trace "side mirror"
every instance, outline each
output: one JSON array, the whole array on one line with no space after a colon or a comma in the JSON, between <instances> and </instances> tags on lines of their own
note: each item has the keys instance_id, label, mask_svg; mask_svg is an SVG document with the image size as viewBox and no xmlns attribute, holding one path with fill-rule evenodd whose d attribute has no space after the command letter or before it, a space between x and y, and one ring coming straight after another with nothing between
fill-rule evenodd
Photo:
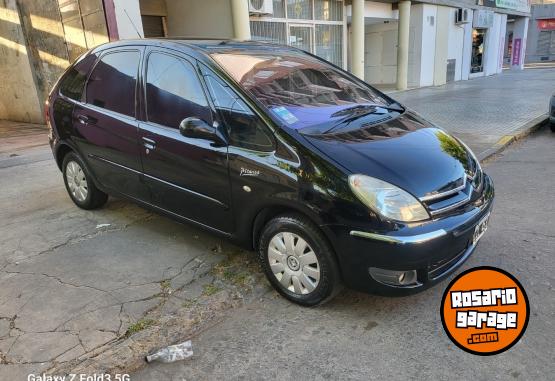
<instances>
[{"instance_id":1,"label":"side mirror","mask_svg":"<svg viewBox=\"0 0 555 381\"><path fill-rule=\"evenodd\" d=\"M209 125L206 121L193 117L188 117L181 122L179 126L179 130L182 135L186 137L192 138L209 140L213 142L218 146L224 146L228 144L225 138L216 126Z\"/></svg>"}]
</instances>

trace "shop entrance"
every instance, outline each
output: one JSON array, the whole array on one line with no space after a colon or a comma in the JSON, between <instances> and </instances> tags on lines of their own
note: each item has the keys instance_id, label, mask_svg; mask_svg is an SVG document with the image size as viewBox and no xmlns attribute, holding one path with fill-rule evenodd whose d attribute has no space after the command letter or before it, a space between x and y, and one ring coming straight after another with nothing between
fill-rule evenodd
<instances>
[{"instance_id":1,"label":"shop entrance","mask_svg":"<svg viewBox=\"0 0 555 381\"><path fill-rule=\"evenodd\" d=\"M484 71L485 49L487 29L481 28L475 28L472 32L472 45L471 68L471 74L476 74L483 73Z\"/></svg>"}]
</instances>

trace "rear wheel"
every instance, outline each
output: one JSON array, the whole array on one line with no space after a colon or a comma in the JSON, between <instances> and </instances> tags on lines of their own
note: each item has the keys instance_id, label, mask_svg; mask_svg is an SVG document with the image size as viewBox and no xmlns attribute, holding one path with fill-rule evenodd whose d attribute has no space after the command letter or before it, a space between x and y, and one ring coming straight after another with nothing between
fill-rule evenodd
<instances>
[{"instance_id":1,"label":"rear wheel","mask_svg":"<svg viewBox=\"0 0 555 381\"><path fill-rule=\"evenodd\" d=\"M68 193L73 202L80 208L89 210L98 208L105 204L108 198L107 194L99 190L94 184L89 173L86 168L81 158L73 152L69 152L64 158L62 166L64 182Z\"/></svg>"},{"instance_id":2,"label":"rear wheel","mask_svg":"<svg viewBox=\"0 0 555 381\"><path fill-rule=\"evenodd\" d=\"M338 267L334 255L333 250L319 229L305 218L298 216L281 216L271 220L265 227L261 235L259 243L259 260L266 275L275 289L288 299L296 303L307 306L312 306L324 303L332 299L340 289L340 279Z\"/></svg>"},{"instance_id":3,"label":"rear wheel","mask_svg":"<svg viewBox=\"0 0 555 381\"><path fill-rule=\"evenodd\" d=\"M551 131L554 132L555 132L555 122L551 122L550 125Z\"/></svg>"}]
</instances>

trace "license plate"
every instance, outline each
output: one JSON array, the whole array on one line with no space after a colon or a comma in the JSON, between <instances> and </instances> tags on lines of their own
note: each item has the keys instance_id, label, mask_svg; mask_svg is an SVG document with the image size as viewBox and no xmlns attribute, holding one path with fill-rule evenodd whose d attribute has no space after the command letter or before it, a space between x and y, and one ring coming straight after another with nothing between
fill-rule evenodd
<instances>
[{"instance_id":1,"label":"license plate","mask_svg":"<svg viewBox=\"0 0 555 381\"><path fill-rule=\"evenodd\" d=\"M482 237L485 233L488 227L488 225L490 214L488 214L483 218L479 221L475 228L472 240L473 245L476 245L477 243Z\"/></svg>"}]
</instances>

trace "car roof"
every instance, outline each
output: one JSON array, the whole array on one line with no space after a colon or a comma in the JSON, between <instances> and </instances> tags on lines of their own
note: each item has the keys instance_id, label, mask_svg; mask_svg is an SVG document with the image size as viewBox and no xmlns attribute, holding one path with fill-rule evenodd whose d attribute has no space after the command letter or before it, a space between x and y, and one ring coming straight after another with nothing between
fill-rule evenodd
<instances>
[{"instance_id":1,"label":"car roof","mask_svg":"<svg viewBox=\"0 0 555 381\"><path fill-rule=\"evenodd\" d=\"M249 51L253 52L274 52L279 51L298 52L298 49L269 41L244 41L214 38L215 39L199 38L189 38L172 37L170 38L157 38L129 39L116 41L103 44L96 47L90 52L95 52L113 48L139 45L164 47L191 53L191 51L198 53L198 56L206 56L215 52Z\"/></svg>"}]
</instances>

